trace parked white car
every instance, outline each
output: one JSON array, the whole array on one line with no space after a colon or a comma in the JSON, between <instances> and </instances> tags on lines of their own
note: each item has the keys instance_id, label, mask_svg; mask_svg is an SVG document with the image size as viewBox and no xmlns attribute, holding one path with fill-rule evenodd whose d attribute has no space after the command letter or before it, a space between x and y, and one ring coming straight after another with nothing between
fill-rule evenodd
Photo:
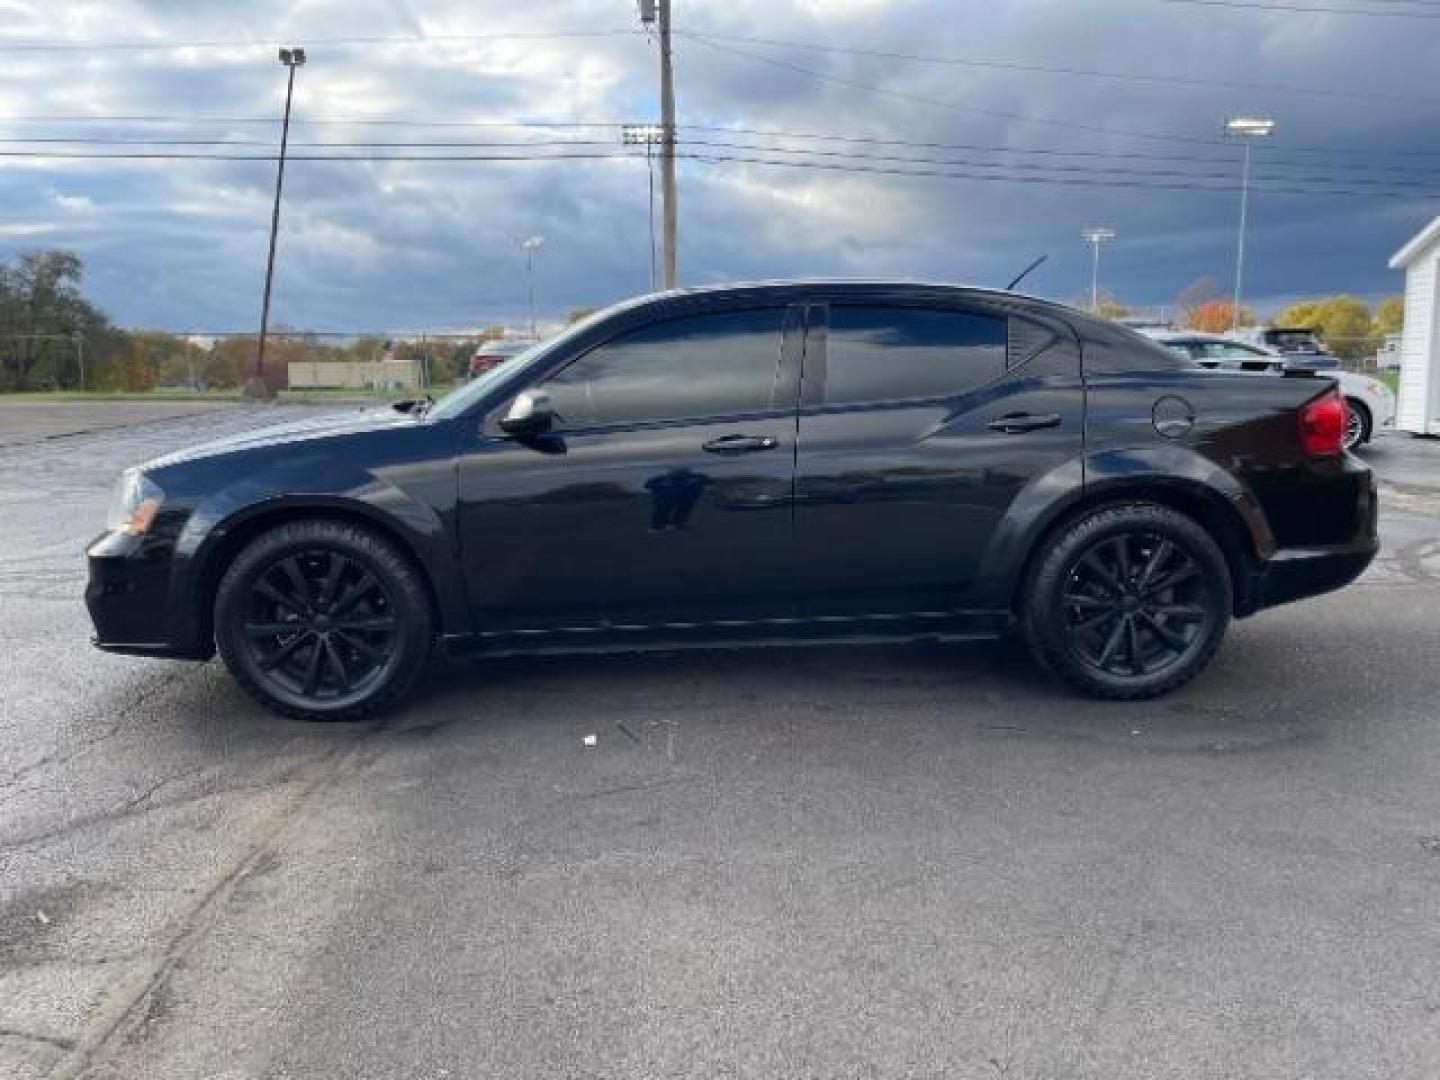
<instances>
[{"instance_id":1,"label":"parked white car","mask_svg":"<svg viewBox=\"0 0 1440 1080\"><path fill-rule=\"evenodd\" d=\"M1140 331L1173 351L1191 358L1206 367L1272 375L1283 374L1287 366L1293 367L1293 357L1223 336L1194 331L1157 330L1144 329ZM1375 434L1393 428L1395 421L1396 397L1385 384L1362 374L1336 369L1326 369L1321 374L1336 379L1347 404L1346 450L1353 449L1369 441Z\"/></svg>"}]
</instances>

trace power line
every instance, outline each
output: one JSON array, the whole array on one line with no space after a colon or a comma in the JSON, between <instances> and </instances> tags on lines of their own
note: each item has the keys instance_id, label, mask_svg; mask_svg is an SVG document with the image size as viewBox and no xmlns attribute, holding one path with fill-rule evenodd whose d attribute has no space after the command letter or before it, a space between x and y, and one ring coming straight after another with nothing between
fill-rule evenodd
<instances>
[{"instance_id":1,"label":"power line","mask_svg":"<svg viewBox=\"0 0 1440 1080\"><path fill-rule=\"evenodd\" d=\"M836 54L852 55L905 62L1084 77L1118 81L1174 85L1193 88L1233 89L1361 100L1412 103L1437 103L1440 98L1353 92L1242 81L1205 79L1177 76L1122 72L1049 65L1025 61L1007 61L908 53L866 48L708 32L675 31L678 36Z\"/></svg>"},{"instance_id":2,"label":"power line","mask_svg":"<svg viewBox=\"0 0 1440 1080\"><path fill-rule=\"evenodd\" d=\"M1248 2L1244 0L1160 0L1164 3L1249 10L1261 12L1316 13L1387 18L1400 18L1429 20L1440 19L1440 11L1400 10L1381 10L1373 8L1314 6L1277 2Z\"/></svg>"},{"instance_id":3,"label":"power line","mask_svg":"<svg viewBox=\"0 0 1440 1080\"><path fill-rule=\"evenodd\" d=\"M952 100L940 99L888 88L823 72L714 41L706 35L688 32L686 39L716 50L808 76L823 81L918 104L1007 120L1130 138L1204 145L1226 145L1222 139L1211 139L1114 128L1055 118L968 106Z\"/></svg>"},{"instance_id":4,"label":"power line","mask_svg":"<svg viewBox=\"0 0 1440 1080\"><path fill-rule=\"evenodd\" d=\"M238 39L187 41L140 39L103 41L95 40L53 40L0 38L0 52L149 51L272 48L290 43L290 39ZM448 34L378 35L314 38L307 35L304 39L307 47L387 45L458 43L462 44L492 41L576 39L641 36L632 29L587 30L469 34Z\"/></svg>"},{"instance_id":5,"label":"power line","mask_svg":"<svg viewBox=\"0 0 1440 1080\"><path fill-rule=\"evenodd\" d=\"M960 170L942 170L938 169L908 170L885 166L866 166L747 157L734 155L684 154L691 160L716 163L739 163L801 169L811 169L852 173L986 181L1063 186L1210 192L1230 196L1234 195L1234 185L1220 186L1173 181L1153 183L1127 179L1094 179L1086 177L1018 176L991 176ZM1356 197L1415 197L1415 192L1397 191L1360 191L1344 188L1301 188L1251 185L1256 189L1271 195L1301 196L1314 195Z\"/></svg>"},{"instance_id":6,"label":"power line","mask_svg":"<svg viewBox=\"0 0 1440 1080\"><path fill-rule=\"evenodd\" d=\"M927 159L873 159L877 164L861 164L852 161L822 161L754 156L750 153L728 154L685 151L677 157L705 163L735 163L847 173L1109 188L1191 191L1233 194L1233 183L1199 183L1195 180L1229 180L1223 175L1194 177L1184 173L1081 169L1077 167L1012 166ZM424 163L506 163L587 160L643 160L641 154L620 147L610 151L535 155L461 154L289 154L289 161L373 163L393 162ZM1440 189L1403 188L1393 183L1370 190L1358 190L1359 181L1316 178L1278 178L1255 186L1268 194L1408 198L1440 193ZM151 161L158 160L274 162L276 154L244 154L190 153L169 151L100 153L85 151L0 151L0 159L30 159ZM934 164L942 168L896 167ZM759 147L754 153L777 153ZM977 171L1009 168L1010 172Z\"/></svg>"},{"instance_id":7,"label":"power line","mask_svg":"<svg viewBox=\"0 0 1440 1080\"><path fill-rule=\"evenodd\" d=\"M345 161L358 162L409 161L493 161L508 162L621 158L636 158L642 155L618 148L611 152L566 153L537 155L465 155L457 154L437 155L403 154L368 155L360 154L287 154L287 161ZM15 159L114 160L270 161L278 161L278 153L182 153L170 151L130 151L103 153L56 150L28 151L0 150L0 158Z\"/></svg>"},{"instance_id":8,"label":"power line","mask_svg":"<svg viewBox=\"0 0 1440 1080\"><path fill-rule=\"evenodd\" d=\"M968 106L952 100L939 99L892 89L819 71L710 40L708 35L687 32L687 39L709 48L808 76L815 79L898 99L945 109L1009 120L1079 131L1152 141L1174 142L1193 145L1228 146L1234 144L1224 139L1195 137L1093 125L1077 121ZM1338 148L1286 146L1290 152L1368 154L1372 151ZM1407 155L1440 156L1440 151L1407 151Z\"/></svg>"},{"instance_id":9,"label":"power line","mask_svg":"<svg viewBox=\"0 0 1440 1080\"><path fill-rule=\"evenodd\" d=\"M302 126L402 127L436 129L514 129L559 130L613 129L618 132L625 122L619 119L565 120L493 119L454 120L411 117L358 118L321 115L294 118L291 123ZM248 124L275 125L275 116L232 116L212 114L175 115L155 114L119 114L101 115L29 114L16 116L0 116L0 125L7 123L97 124L188 125L211 124ZM801 139L817 139L928 147L948 146L966 148L957 145L915 142L839 133L778 132L728 125L681 125L682 129L719 131ZM1366 168L1384 168L1374 164L1376 157L1388 151L1367 148L1336 146L1308 146L1279 143L1282 152L1297 154L1364 156ZM1098 129L1079 124L1079 130L1099 130L1107 133L1153 139L1167 139L1204 146L1227 147L1234 145L1223 140L1187 138L1113 129ZM1404 149L1405 158L1440 157L1440 150ZM1076 127L1071 122L1055 119L1029 118L1061 127ZM1049 152L1034 148L1006 147L1014 152L1029 153ZM756 57L764 63L770 58Z\"/></svg>"},{"instance_id":10,"label":"power line","mask_svg":"<svg viewBox=\"0 0 1440 1080\"><path fill-rule=\"evenodd\" d=\"M292 123L309 125L443 127L468 128L502 127L543 129L548 128L618 128L623 124L619 119L579 121L572 120L562 121L513 119L459 120L428 120L416 118L354 118L327 116L304 116L293 119ZM0 123L134 123L179 124L219 123L274 125L277 121L277 116L232 116L212 114L175 115L155 114L68 115L62 114L29 114L13 116L0 116Z\"/></svg>"},{"instance_id":11,"label":"power line","mask_svg":"<svg viewBox=\"0 0 1440 1080\"><path fill-rule=\"evenodd\" d=\"M878 160L932 163L937 159L878 155L863 151L773 145L774 141L813 140L927 150L944 150L1012 156L1039 156L1045 158L1086 158L1101 161L1132 161L1231 167L1230 157L1016 147L996 145L857 138L849 136L769 132L750 129L695 125L684 130L736 135L750 135L771 142L767 146L690 137L682 141L689 145L836 158L849 157ZM316 149L417 150L464 149L479 150L614 146L613 139L543 139L522 141L430 140L293 140L291 146ZM228 138L192 139L39 136L0 138L0 146L199 147L273 147L273 140ZM1440 181L1440 172L1427 168L1334 162L1328 168L1395 173ZM1266 158L1265 165L1270 168L1315 168L1319 162ZM1358 179L1349 182L1368 185L1388 182ZM221 155L227 159L249 160L246 155ZM29 157L55 156L37 150ZM1218 174L1199 174L1228 179L1229 172ZM1196 175L1189 170L1174 175ZM1005 167L1004 162L984 167ZM1295 177L1295 181L1314 179Z\"/></svg>"},{"instance_id":12,"label":"power line","mask_svg":"<svg viewBox=\"0 0 1440 1080\"><path fill-rule=\"evenodd\" d=\"M1233 171L1197 173L1192 170L1154 169L1142 172L1134 169L1106 168L1068 164L1039 164L1020 162L987 163L964 159L920 157L863 153L851 151L789 149L723 141L689 140L684 145L737 150L748 152L781 153L833 159L837 158L894 163L959 166L978 168L1060 173L1135 175L1221 181L1233 185ZM1284 176L1269 178L1292 184L1320 184L1341 183L1370 187L1382 186L1392 190L1402 187L1404 182L1360 178L1313 176L1293 177ZM1436 186L1413 185L1417 194L1440 194L1440 176L1435 176Z\"/></svg>"},{"instance_id":13,"label":"power line","mask_svg":"<svg viewBox=\"0 0 1440 1080\"><path fill-rule=\"evenodd\" d=\"M1001 153L1027 156L1072 157L1218 165L1233 165L1234 157L1123 151L1021 147L1006 145L921 141L840 134L804 133L719 125L683 125L681 130L784 140L833 142L850 145L874 145L922 149ZM1434 167L1386 165L1368 162L1329 162L1329 168L1383 172L1410 173L1428 176L1439 176ZM1313 168L1318 162L1275 157L1267 152L1264 162L1267 167L1296 168Z\"/></svg>"}]
</instances>

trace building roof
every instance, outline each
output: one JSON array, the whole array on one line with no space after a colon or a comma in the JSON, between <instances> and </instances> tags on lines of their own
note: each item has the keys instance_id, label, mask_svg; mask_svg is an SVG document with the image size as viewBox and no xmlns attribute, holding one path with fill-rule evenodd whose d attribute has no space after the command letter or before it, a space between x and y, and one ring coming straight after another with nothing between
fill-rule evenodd
<instances>
[{"instance_id":1,"label":"building roof","mask_svg":"<svg viewBox=\"0 0 1440 1080\"><path fill-rule=\"evenodd\" d=\"M1404 269L1438 241L1440 241L1440 216L1438 216L1404 245L1390 260L1388 265L1392 269Z\"/></svg>"}]
</instances>

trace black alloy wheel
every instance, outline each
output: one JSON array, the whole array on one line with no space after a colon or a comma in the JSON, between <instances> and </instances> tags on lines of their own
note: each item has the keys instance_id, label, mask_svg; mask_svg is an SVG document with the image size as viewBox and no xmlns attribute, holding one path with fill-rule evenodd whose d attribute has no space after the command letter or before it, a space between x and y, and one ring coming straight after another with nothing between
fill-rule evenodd
<instances>
[{"instance_id":1,"label":"black alloy wheel","mask_svg":"<svg viewBox=\"0 0 1440 1080\"><path fill-rule=\"evenodd\" d=\"M1157 672L1183 658L1199 640L1211 609L1202 594L1206 585L1198 563L1181 547L1157 533L1134 531L1113 536L1089 548L1072 566L1064 596L1066 627L1074 652L1097 669L1116 675L1141 676Z\"/></svg>"},{"instance_id":2,"label":"black alloy wheel","mask_svg":"<svg viewBox=\"0 0 1440 1080\"><path fill-rule=\"evenodd\" d=\"M1222 639L1232 609L1229 571L1223 554L1201 525L1172 509L1150 504L1130 504L1094 511L1060 534L1031 577L1025 619L1027 637L1041 662L1077 688L1097 696L1113 698L1148 698L1172 690L1204 670Z\"/></svg>"},{"instance_id":3,"label":"black alloy wheel","mask_svg":"<svg viewBox=\"0 0 1440 1080\"><path fill-rule=\"evenodd\" d=\"M334 521L294 522L262 536L241 552L224 577L217 598L217 643L228 667L248 692L279 712L303 718L347 719L367 715L398 697L414 678L428 653L432 622L423 584L410 562L388 542L366 530Z\"/></svg>"}]
</instances>

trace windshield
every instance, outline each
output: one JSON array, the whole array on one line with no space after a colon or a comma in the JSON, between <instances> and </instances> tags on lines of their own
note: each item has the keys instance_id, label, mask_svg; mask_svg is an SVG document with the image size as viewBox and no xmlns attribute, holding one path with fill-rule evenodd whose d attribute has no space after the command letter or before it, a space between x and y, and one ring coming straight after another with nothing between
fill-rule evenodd
<instances>
[{"instance_id":1,"label":"windshield","mask_svg":"<svg viewBox=\"0 0 1440 1080\"><path fill-rule=\"evenodd\" d=\"M499 384L520 369L526 367L551 350L572 339L609 314L610 309L604 309L573 324L556 337L534 344L505 362L488 370L439 399L426 415L428 419L449 419L462 414Z\"/></svg>"}]
</instances>

